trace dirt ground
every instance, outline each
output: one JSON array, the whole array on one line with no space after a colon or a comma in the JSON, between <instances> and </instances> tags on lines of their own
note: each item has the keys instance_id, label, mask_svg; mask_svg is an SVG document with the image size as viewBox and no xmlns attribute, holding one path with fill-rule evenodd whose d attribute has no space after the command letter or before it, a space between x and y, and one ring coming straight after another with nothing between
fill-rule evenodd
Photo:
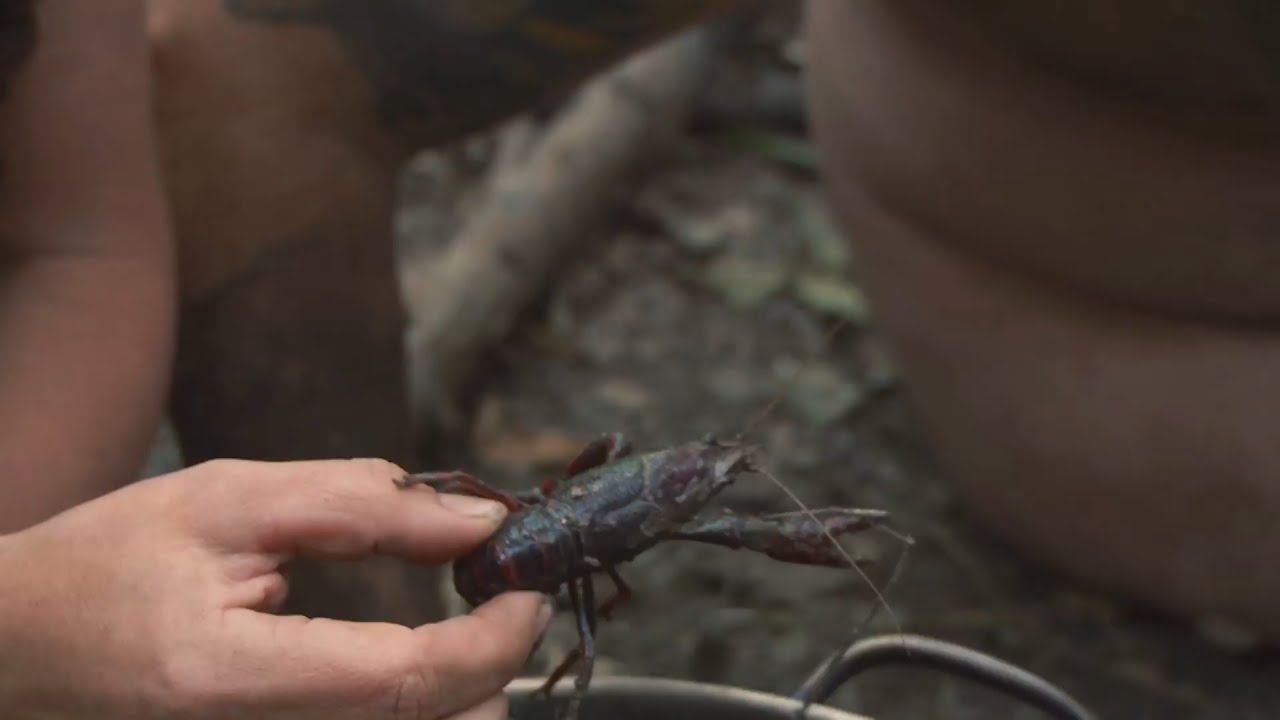
<instances>
[{"instance_id":1,"label":"dirt ground","mask_svg":"<svg viewBox=\"0 0 1280 720\"><path fill-rule=\"evenodd\" d=\"M617 211L552 282L551 289L487 368L472 445L439 458L439 467L465 467L504 487L523 487L560 467L578 448L602 432L623 431L643 451L712 434L733 438L776 396L786 398L747 438L764 444L774 473L809 506L841 505L888 509L894 527L917 540L872 633L901 629L956 641L1004 658L1060 684L1105 718L1233 720L1280 717L1275 657L1233 654L1231 632L1189 629L1130 609L1027 563L969 521L919 434L874 331L874 313L847 278L857 262L824 205L803 136L781 143L719 132L692 136L625 192ZM790 566L750 554L711 547L675 544L657 548L621 570L637 595L599 634L597 672L693 679L787 694L852 634L875 601L868 583L851 570ZM1036 718L1036 712L928 670L887 669L872 671L843 688L829 703L882 720ZM431 193L435 159L426 156L408 175L400 231L408 262L423 262L423 237L446 237L450 211ZM723 504L745 512L794 509L794 504L768 479L752 476L725 494ZM871 579L881 587L904 545L888 534L867 533L849 546L875 562ZM577 641L569 613L563 612L544 646L540 662L554 662ZM842 317L851 323L824 345L825 332Z\"/></svg>"}]
</instances>

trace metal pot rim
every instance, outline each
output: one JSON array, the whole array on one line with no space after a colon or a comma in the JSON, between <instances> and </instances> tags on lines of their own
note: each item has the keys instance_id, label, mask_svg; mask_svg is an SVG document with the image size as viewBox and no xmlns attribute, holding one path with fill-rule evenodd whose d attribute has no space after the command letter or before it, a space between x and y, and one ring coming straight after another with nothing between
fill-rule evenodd
<instances>
[{"instance_id":1,"label":"metal pot rim","mask_svg":"<svg viewBox=\"0 0 1280 720\"><path fill-rule=\"evenodd\" d=\"M666 699L732 708L749 708L782 717L795 718L803 706L802 702L785 696L733 686L671 678L622 675L611 675L593 678L589 695L615 699L629 697ZM873 720L865 716L817 703L808 706L805 717L809 720ZM510 698L529 698L539 690L545 679L538 677L521 677L506 685L505 692ZM572 691L572 684L561 684L552 692L556 698L567 697Z\"/></svg>"},{"instance_id":2,"label":"metal pot rim","mask_svg":"<svg viewBox=\"0 0 1280 720\"><path fill-rule=\"evenodd\" d=\"M869 668L891 665L911 665L928 667L970 680L1037 708L1060 720L1095 720L1096 716L1072 697L1046 680L1009 663L967 647L928 637L908 634L892 634L866 638L838 653L811 674L801 687L789 697L729 686L675 679L628 676L604 676L592 683L592 690L613 699L633 698L643 702L657 697L692 706L749 709L777 717L796 718L802 708L817 720L868 720L872 719L822 704L840 685ZM530 700L543 681L536 678L522 678L508 686L507 693L514 699ZM558 698L573 690L559 685L553 693Z\"/></svg>"}]
</instances>

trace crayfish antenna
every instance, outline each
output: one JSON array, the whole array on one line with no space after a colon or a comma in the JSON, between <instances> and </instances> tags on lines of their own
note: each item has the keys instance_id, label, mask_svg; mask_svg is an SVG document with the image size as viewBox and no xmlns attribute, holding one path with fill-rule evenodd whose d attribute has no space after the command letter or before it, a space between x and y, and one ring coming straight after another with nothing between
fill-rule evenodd
<instances>
[{"instance_id":1,"label":"crayfish antenna","mask_svg":"<svg viewBox=\"0 0 1280 720\"><path fill-rule=\"evenodd\" d=\"M777 393L767 405L751 419L732 442L736 444L740 443L766 419L773 413L786 396L794 389L807 363L799 367L787 383L782 392ZM835 324L826 334L820 342L819 347L824 349L828 347L838 333L853 321L842 319Z\"/></svg>"},{"instance_id":2,"label":"crayfish antenna","mask_svg":"<svg viewBox=\"0 0 1280 720\"><path fill-rule=\"evenodd\" d=\"M754 455L750 459L750 469L767 478L784 492L797 507L822 527L827 538L876 595L877 603L872 606L867 615L855 630L850 645L861 636L874 620L881 608L887 610L897 634L902 635L902 623L887 601L887 594L897 582L905 566L910 549L916 543L912 536L896 531L879 523L873 523L872 527L893 537L902 543L904 548L882 591L849 554L830 531L819 521L815 513L784 483L767 469L763 461ZM808 363L802 363L787 382L783 390L775 395L762 411L756 414L730 444L742 444L745 438L773 413L782 402L795 388ZM837 334L852 322L846 318L835 323L824 336L819 345L823 349L828 348ZM878 398L891 393L896 387L896 383L879 383L873 390L872 396ZM806 702L799 712L800 718L804 716L810 703ZM834 654L829 662L834 662L841 656L842 650Z\"/></svg>"},{"instance_id":3,"label":"crayfish antenna","mask_svg":"<svg viewBox=\"0 0 1280 720\"><path fill-rule=\"evenodd\" d=\"M775 484L807 515L822 528L824 533L836 549L875 593L878 603L873 607L868 616L860 625L855 636L861 634L874 618L880 607L888 611L897 633L902 634L901 622L890 606L885 595L899 577L909 548L914 544L914 539L910 536L883 527L878 523L873 523L872 527L889 533L903 542L906 549L894 569L884 591L878 589L874 582L840 543L834 535L807 505L784 483L761 464L752 469Z\"/></svg>"}]
</instances>

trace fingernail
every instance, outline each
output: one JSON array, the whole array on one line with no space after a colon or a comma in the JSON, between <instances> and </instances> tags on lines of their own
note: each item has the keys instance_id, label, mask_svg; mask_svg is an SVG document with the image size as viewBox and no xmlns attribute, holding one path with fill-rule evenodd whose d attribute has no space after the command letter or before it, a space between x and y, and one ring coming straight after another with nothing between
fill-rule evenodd
<instances>
[{"instance_id":1,"label":"fingernail","mask_svg":"<svg viewBox=\"0 0 1280 720\"><path fill-rule=\"evenodd\" d=\"M502 519L506 516L507 510L505 506L495 501L477 497L447 493L441 493L438 497L441 505L450 511L473 518L492 520Z\"/></svg>"}]
</instances>

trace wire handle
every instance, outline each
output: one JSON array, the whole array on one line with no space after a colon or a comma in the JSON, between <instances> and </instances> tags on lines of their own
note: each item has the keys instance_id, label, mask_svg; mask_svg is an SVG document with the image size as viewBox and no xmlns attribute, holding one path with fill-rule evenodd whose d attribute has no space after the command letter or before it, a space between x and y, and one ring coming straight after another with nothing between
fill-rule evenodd
<instances>
[{"instance_id":1,"label":"wire handle","mask_svg":"<svg viewBox=\"0 0 1280 720\"><path fill-rule=\"evenodd\" d=\"M793 699L804 703L799 715L802 719L810 704L823 702L841 685L866 669L891 664L925 666L965 678L1015 698L1041 710L1057 720L1097 720L1094 715L1073 698L1041 677L1001 660L966 647L918 635L890 634L859 641L827 661L811 675L793 695Z\"/></svg>"}]
</instances>

